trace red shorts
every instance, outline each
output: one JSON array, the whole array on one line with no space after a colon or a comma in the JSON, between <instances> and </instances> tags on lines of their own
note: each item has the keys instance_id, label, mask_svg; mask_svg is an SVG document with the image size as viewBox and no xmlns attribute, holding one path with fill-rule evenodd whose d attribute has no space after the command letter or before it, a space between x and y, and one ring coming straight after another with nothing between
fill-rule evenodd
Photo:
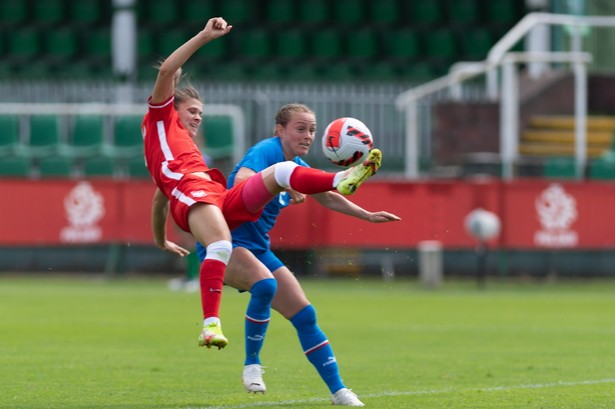
<instances>
[{"instance_id":1,"label":"red shorts","mask_svg":"<svg viewBox=\"0 0 615 409\"><path fill-rule=\"evenodd\" d=\"M247 180L239 184L228 190L221 184L217 182L208 180L197 176L186 175L181 179L170 200L170 212L177 225L185 231L190 232L188 224L188 213L192 205L199 203L206 203L214 205L221 209L229 227L231 230L245 222L258 220L262 212L262 209L254 213L248 212L241 194Z\"/></svg>"}]
</instances>

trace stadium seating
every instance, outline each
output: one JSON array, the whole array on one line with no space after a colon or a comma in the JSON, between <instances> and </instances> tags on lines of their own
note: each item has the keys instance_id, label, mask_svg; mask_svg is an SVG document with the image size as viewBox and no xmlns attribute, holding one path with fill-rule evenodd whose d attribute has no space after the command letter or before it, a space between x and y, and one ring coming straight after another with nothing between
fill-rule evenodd
<instances>
[{"instance_id":1,"label":"stadium seating","mask_svg":"<svg viewBox=\"0 0 615 409\"><path fill-rule=\"evenodd\" d=\"M0 115L0 156L14 155L17 151L20 142L19 125L19 117L15 115Z\"/></svg>"},{"instance_id":2,"label":"stadium seating","mask_svg":"<svg viewBox=\"0 0 615 409\"><path fill-rule=\"evenodd\" d=\"M214 160L224 158L232 157L234 147L233 128L233 124L231 118L227 116L209 116L204 119L202 127L205 141L204 151Z\"/></svg>"},{"instance_id":3,"label":"stadium seating","mask_svg":"<svg viewBox=\"0 0 615 409\"><path fill-rule=\"evenodd\" d=\"M31 176L31 162L29 158L19 157L7 157L0 160L0 178L9 177L27 178Z\"/></svg>"},{"instance_id":4,"label":"stadium seating","mask_svg":"<svg viewBox=\"0 0 615 409\"><path fill-rule=\"evenodd\" d=\"M41 178L69 178L74 176L74 168L75 164L73 160L70 158L62 156L49 156L51 157L42 158L38 164L38 171Z\"/></svg>"},{"instance_id":5,"label":"stadium seating","mask_svg":"<svg viewBox=\"0 0 615 409\"><path fill-rule=\"evenodd\" d=\"M576 167L574 158L570 157L562 157L552 156L546 158L544 166L543 176L546 178L563 179L574 179L576 176Z\"/></svg>"},{"instance_id":6,"label":"stadium seating","mask_svg":"<svg viewBox=\"0 0 615 409\"><path fill-rule=\"evenodd\" d=\"M442 72L459 59L484 59L487 51L502 34L523 16L525 8L513 0L414 0L410 2L399 0L313 0L301 2L290 0L263 0L262 4L249 0L227 0L219 2L213 0L187 1L152 0L147 2L137 2L135 7L138 25L138 80L152 82L156 75L148 69L203 27L204 16L223 15L234 27L233 34L215 41L196 54L191 61L210 78L217 80L294 80L298 78L308 81L326 80L330 72L336 81L342 80L339 67L319 69L321 65L333 61L351 59L364 72L366 66L380 65L377 71L384 73L380 81L422 81ZM111 66L111 32L112 2L101 0L66 1L62 0L0 0L0 51L4 59L0 69L0 75L26 79L48 78L56 75L62 79L107 79L113 77ZM291 64L298 61L319 66L287 74ZM210 68L222 62L229 65L230 70L219 73ZM432 67L425 71L399 65L416 63ZM253 65L267 60L267 67L257 68ZM345 80L357 80L353 75Z\"/></svg>"},{"instance_id":7,"label":"stadium seating","mask_svg":"<svg viewBox=\"0 0 615 409\"><path fill-rule=\"evenodd\" d=\"M145 164L144 157L142 156L136 156L128 159L126 163L126 171L127 175L131 178L149 178L151 177Z\"/></svg>"},{"instance_id":8,"label":"stadium seating","mask_svg":"<svg viewBox=\"0 0 615 409\"><path fill-rule=\"evenodd\" d=\"M21 140L17 148L16 152L18 156L33 158L39 158L58 154L60 143L60 134L62 125L61 118L55 115L31 115L28 120L28 129L29 131L27 140Z\"/></svg>"},{"instance_id":9,"label":"stadium seating","mask_svg":"<svg viewBox=\"0 0 615 409\"><path fill-rule=\"evenodd\" d=\"M68 140L60 144L59 151L61 155L72 158L77 158L93 156L102 153L105 142L104 133L104 121L102 116L98 115L78 115L74 117L73 124L69 125Z\"/></svg>"},{"instance_id":10,"label":"stadium seating","mask_svg":"<svg viewBox=\"0 0 615 409\"><path fill-rule=\"evenodd\" d=\"M88 158L83 162L82 173L85 178L96 178L100 177L104 178L115 177L119 176L117 160L115 158L103 156L94 156L96 157Z\"/></svg>"},{"instance_id":11,"label":"stadium seating","mask_svg":"<svg viewBox=\"0 0 615 409\"><path fill-rule=\"evenodd\" d=\"M128 158L143 155L143 140L141 130L141 124L143 117L140 115L127 115L125 116L119 116L114 118L112 140L103 147L103 154L108 157L113 158Z\"/></svg>"}]
</instances>

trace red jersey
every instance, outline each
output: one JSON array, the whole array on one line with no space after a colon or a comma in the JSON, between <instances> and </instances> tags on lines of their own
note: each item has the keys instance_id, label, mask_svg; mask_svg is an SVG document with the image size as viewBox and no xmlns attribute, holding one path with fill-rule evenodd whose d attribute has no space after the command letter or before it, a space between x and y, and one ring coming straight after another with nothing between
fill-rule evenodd
<instances>
[{"instance_id":1,"label":"red jersey","mask_svg":"<svg viewBox=\"0 0 615 409\"><path fill-rule=\"evenodd\" d=\"M148 99L148 110L142 122L142 131L144 142L144 151L146 163L149 171L158 187L168 198L172 198L172 192L178 185L184 175L196 172L207 172L215 182L222 184L226 189L226 181L219 169L210 169L205 162L198 147L191 138L189 133L180 122L179 115L174 106L174 97L172 96L161 104L151 104Z\"/></svg>"}]
</instances>

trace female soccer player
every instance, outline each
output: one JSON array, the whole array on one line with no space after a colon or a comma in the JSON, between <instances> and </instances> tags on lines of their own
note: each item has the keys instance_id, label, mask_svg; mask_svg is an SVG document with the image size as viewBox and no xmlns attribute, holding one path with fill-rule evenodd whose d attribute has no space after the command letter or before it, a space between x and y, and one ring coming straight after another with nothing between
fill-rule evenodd
<instances>
[{"instance_id":1,"label":"female soccer player","mask_svg":"<svg viewBox=\"0 0 615 409\"><path fill-rule=\"evenodd\" d=\"M299 282L289 269L271 251L268 233L273 226L281 210L291 203L302 203L306 196L289 188L268 204L258 220L241 225L232 232L234 250L225 275L225 284L241 290L250 291L251 297L245 317L246 355L243 376L244 385L249 392L265 392L266 388L262 378L260 352L269 320L271 306L294 325L304 352L330 390L334 404L352 406L363 406L358 397L343 384L335 357L326 336L317 324L316 312L306 296ZM235 168L229 179L229 186L239 184L272 165L290 160L301 166L308 166L300 157L308 153L315 137L316 121L314 112L303 104L288 104L281 108L275 118L274 137L263 140L251 148ZM401 220L397 216L384 211L370 212L349 201L344 197L332 191L312 195L321 204L333 210L375 223ZM198 258L203 259L207 253L206 249L197 243ZM255 257L266 266L266 270L253 268Z\"/></svg>"},{"instance_id":2,"label":"female soccer player","mask_svg":"<svg viewBox=\"0 0 615 409\"><path fill-rule=\"evenodd\" d=\"M157 187L152 204L152 224L156 246L184 257L189 251L166 239L166 222L169 211L179 227L190 233L207 248L207 255L200 268L200 280L204 327L199 337L199 346L224 348L228 341L221 331L219 311L224 275L232 250L230 230L244 222L257 220L266 204L282 190L289 188L308 194L336 189L344 194L352 194L364 180L373 175L380 165L381 153L374 148L367 161L347 172L328 173L313 169L309 172L289 161L271 167L227 191L225 178L219 170L208 168L194 140L202 120L203 105L194 87L176 88L181 76L181 68L196 51L209 42L230 32L232 28L223 18L217 17L209 20L202 30L178 48L161 64L142 124L145 157L148 169Z\"/></svg>"}]
</instances>

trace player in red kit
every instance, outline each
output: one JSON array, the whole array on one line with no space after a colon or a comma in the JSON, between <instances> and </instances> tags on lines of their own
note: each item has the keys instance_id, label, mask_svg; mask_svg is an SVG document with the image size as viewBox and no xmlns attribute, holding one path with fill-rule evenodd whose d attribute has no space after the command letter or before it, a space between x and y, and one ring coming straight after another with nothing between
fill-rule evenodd
<instances>
[{"instance_id":1,"label":"player in red kit","mask_svg":"<svg viewBox=\"0 0 615 409\"><path fill-rule=\"evenodd\" d=\"M219 312L225 270L230 258L232 250L230 230L244 222L257 220L268 202L284 189L292 189L305 194L312 194L335 190L346 195L352 194L363 182L374 174L381 164L381 152L374 148L365 162L342 172L330 173L300 166L291 161L276 163L230 189L226 190L226 180L220 171L208 167L193 139L197 134L202 120L203 104L196 89L190 86L177 89L181 79L182 67L195 52L209 42L229 33L232 28L222 17L210 18L202 30L178 48L161 64L142 124L145 157L148 169L158 189L154 195L152 209L152 225L156 246L184 257L188 251L166 239L166 222L169 212L180 228L191 234L207 248L207 255L200 268L200 285L204 324L199 339L199 346L224 348L229 342L222 333Z\"/></svg>"}]
</instances>

